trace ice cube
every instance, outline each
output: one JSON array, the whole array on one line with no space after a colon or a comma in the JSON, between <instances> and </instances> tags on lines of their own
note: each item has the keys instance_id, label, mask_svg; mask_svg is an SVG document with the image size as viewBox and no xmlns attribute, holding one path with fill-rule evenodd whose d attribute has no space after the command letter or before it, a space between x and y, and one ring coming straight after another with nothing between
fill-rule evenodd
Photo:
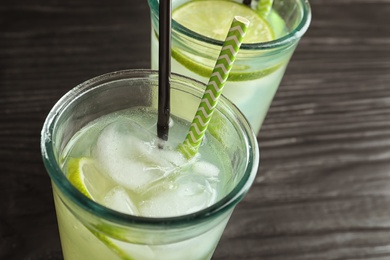
<instances>
[{"instance_id":1,"label":"ice cube","mask_svg":"<svg viewBox=\"0 0 390 260\"><path fill-rule=\"evenodd\" d=\"M141 189L145 185L153 182L169 174L178 170L178 166L186 163L185 158L178 152L159 149L155 145L157 141L155 136L139 126L136 122L124 117L122 117L110 124L103 129L97 141L93 154L100 163L106 174L117 183L128 189L133 190Z\"/></svg>"},{"instance_id":2,"label":"ice cube","mask_svg":"<svg viewBox=\"0 0 390 260\"><path fill-rule=\"evenodd\" d=\"M218 177L220 171L218 167L213 164L210 163L205 161L199 161L193 164L193 171L205 176L210 177L214 177L214 178Z\"/></svg>"},{"instance_id":3,"label":"ice cube","mask_svg":"<svg viewBox=\"0 0 390 260\"><path fill-rule=\"evenodd\" d=\"M137 208L124 188L119 186L116 186L107 193L104 199L103 204L107 207L112 209L126 214L135 215L139 215L138 209Z\"/></svg>"},{"instance_id":4,"label":"ice cube","mask_svg":"<svg viewBox=\"0 0 390 260\"><path fill-rule=\"evenodd\" d=\"M204 176L193 174L183 174L176 179L171 185L161 184L165 187L155 187L144 196L149 198L142 203L141 202L139 209L141 215L152 217L165 217L182 215L192 213L207 207L215 202L217 195L217 191L208 181Z\"/></svg>"}]
</instances>

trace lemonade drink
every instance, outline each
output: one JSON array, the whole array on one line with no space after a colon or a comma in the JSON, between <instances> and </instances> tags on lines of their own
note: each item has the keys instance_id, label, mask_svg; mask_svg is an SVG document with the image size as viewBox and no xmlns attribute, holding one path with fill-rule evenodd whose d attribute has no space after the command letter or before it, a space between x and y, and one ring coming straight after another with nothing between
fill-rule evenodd
<instances>
[{"instance_id":1,"label":"lemonade drink","mask_svg":"<svg viewBox=\"0 0 390 260\"><path fill-rule=\"evenodd\" d=\"M207 135L207 141L200 150L196 158L188 160L174 148L184 139L190 123L174 117L170 133L171 137L164 150L158 148L158 139L154 134L156 126L156 111L143 107L133 109L116 112L102 117L90 123L73 136L65 149L63 169L67 176L76 187L95 201L111 209L131 215L149 217L170 217L190 214L210 206L219 200L233 188L231 167L226 167L229 157L222 152L223 148L211 135ZM64 250L68 259L88 259L81 256L88 256L91 251L95 254L94 259L182 259L189 256L193 259L208 259L215 246L212 241L217 241L228 219L221 219L221 223L212 231L186 242L181 241L165 245L141 245L124 243L117 239L96 236L78 221L56 195L56 202L61 234L65 241ZM75 236L79 241L69 241Z\"/></svg>"},{"instance_id":2,"label":"lemonade drink","mask_svg":"<svg viewBox=\"0 0 390 260\"><path fill-rule=\"evenodd\" d=\"M309 25L311 17L310 8L308 2L304 0L293 0L289 1L275 0L270 11L265 14L260 12L257 7L257 1L252 1L251 9L238 1L220 0L173 0L172 45L172 71L188 76L206 83L209 78L221 45L233 16L238 15L245 17L252 22L248 29L243 43L235 61L223 94L234 102L249 120L255 132L258 132L265 117L269 107L281 81L289 61L301 37L306 31ZM151 67L157 70L158 64L158 0L148 0L151 10L152 23L151 48ZM262 0L268 2L272 1Z\"/></svg>"},{"instance_id":3,"label":"lemonade drink","mask_svg":"<svg viewBox=\"0 0 390 260\"><path fill-rule=\"evenodd\" d=\"M82 84L59 101L46 120L42 133L42 152L45 164L52 179L55 203L64 256L66 260L83 259L210 259L233 209L249 188L257 171L258 157L256 140L244 118L228 101L222 99L216 113L217 120L211 121L203 143L196 157L188 160L176 149L185 137L203 91L199 82L173 75L172 82L172 116L169 139L162 149L158 148L160 143L155 134L157 118L156 112L157 74L146 71L125 71L102 76Z\"/></svg>"}]
</instances>

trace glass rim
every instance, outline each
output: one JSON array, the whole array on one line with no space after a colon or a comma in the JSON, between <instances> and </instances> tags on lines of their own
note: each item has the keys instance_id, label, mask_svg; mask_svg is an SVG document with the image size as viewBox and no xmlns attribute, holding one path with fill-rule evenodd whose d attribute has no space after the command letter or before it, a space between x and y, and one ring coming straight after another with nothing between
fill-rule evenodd
<instances>
[{"instance_id":1,"label":"glass rim","mask_svg":"<svg viewBox=\"0 0 390 260\"><path fill-rule=\"evenodd\" d=\"M291 45L293 43L301 38L305 33L309 27L311 20L311 8L308 0L296 0L302 4L303 13L302 18L300 22L296 28L284 36L271 41L266 42L254 43L242 43L240 48L244 50L269 50ZM200 41L205 43L219 46L223 46L223 41L218 40L204 36L191 30L172 19L172 36L175 31L183 34L188 37L193 38ZM147 0L151 4L151 8L157 12L153 12L158 18L158 0Z\"/></svg>"},{"instance_id":2,"label":"glass rim","mask_svg":"<svg viewBox=\"0 0 390 260\"><path fill-rule=\"evenodd\" d=\"M44 122L41 134L41 152L44 164L51 179L64 195L69 198L78 206L105 220L122 225L136 224L142 226L178 226L204 221L214 216L218 216L236 205L244 196L248 191L253 182L257 172L257 168L259 161L259 152L257 140L246 119L238 109L227 98L220 96L224 102L241 120L234 119L238 124L247 143L247 164L242 178L229 193L216 203L202 210L189 214L179 216L155 218L130 215L113 210L102 205L83 195L78 189L74 187L66 177L57 162L53 145L53 133L57 121L70 104L74 101L76 96L83 94L96 87L103 85L108 82L123 79L135 78L138 76L146 79L145 75L157 75L157 71L144 69L131 69L112 72L95 77L76 86L59 99L50 111ZM172 72L172 79L191 81L193 83L204 85L203 83L187 77Z\"/></svg>"}]
</instances>

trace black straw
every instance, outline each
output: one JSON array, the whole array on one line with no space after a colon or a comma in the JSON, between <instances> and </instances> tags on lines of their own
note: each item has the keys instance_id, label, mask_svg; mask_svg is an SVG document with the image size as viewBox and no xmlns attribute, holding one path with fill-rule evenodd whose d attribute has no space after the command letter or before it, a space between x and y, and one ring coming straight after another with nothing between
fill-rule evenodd
<instances>
[{"instance_id":1,"label":"black straw","mask_svg":"<svg viewBox=\"0 0 390 260\"><path fill-rule=\"evenodd\" d=\"M251 0L243 0L243 4L244 4L248 6L252 5L251 4Z\"/></svg>"},{"instance_id":2,"label":"black straw","mask_svg":"<svg viewBox=\"0 0 390 260\"><path fill-rule=\"evenodd\" d=\"M170 88L171 66L171 0L160 0L159 13L159 76L158 111L157 136L164 141L168 140L169 125L170 111Z\"/></svg>"}]
</instances>

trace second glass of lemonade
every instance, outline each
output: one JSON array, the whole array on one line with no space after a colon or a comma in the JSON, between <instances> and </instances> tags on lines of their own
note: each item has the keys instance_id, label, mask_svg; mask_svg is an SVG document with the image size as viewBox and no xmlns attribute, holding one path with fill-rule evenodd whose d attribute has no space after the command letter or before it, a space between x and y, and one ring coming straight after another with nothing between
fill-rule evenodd
<instances>
[{"instance_id":1,"label":"second glass of lemonade","mask_svg":"<svg viewBox=\"0 0 390 260\"><path fill-rule=\"evenodd\" d=\"M41 147L44 164L51 178L63 253L65 260L176 260L205 260L210 259L233 210L249 189L257 174L259 155L256 138L245 118L233 104L221 96L198 154L192 159L186 159L176 148L184 140L203 94L205 85L187 77L171 74L171 120L168 141L163 143L156 137L158 76L157 71L141 70L128 70L115 72L100 76L80 84L58 101L49 114L42 129Z\"/></svg>"},{"instance_id":2,"label":"second glass of lemonade","mask_svg":"<svg viewBox=\"0 0 390 260\"><path fill-rule=\"evenodd\" d=\"M243 1L227 0L172 0L172 71L207 83L211 73L230 24L234 16L238 15L248 18L251 22L226 84L223 94L233 101L244 114L252 125L255 133L259 131L274 96L278 88L290 59L300 39L308 29L311 19L311 10L307 0L268 0L252 1L249 5L243 5ZM152 24L151 47L151 68L158 69L158 24L159 0L148 0L150 8Z\"/></svg>"}]
</instances>

